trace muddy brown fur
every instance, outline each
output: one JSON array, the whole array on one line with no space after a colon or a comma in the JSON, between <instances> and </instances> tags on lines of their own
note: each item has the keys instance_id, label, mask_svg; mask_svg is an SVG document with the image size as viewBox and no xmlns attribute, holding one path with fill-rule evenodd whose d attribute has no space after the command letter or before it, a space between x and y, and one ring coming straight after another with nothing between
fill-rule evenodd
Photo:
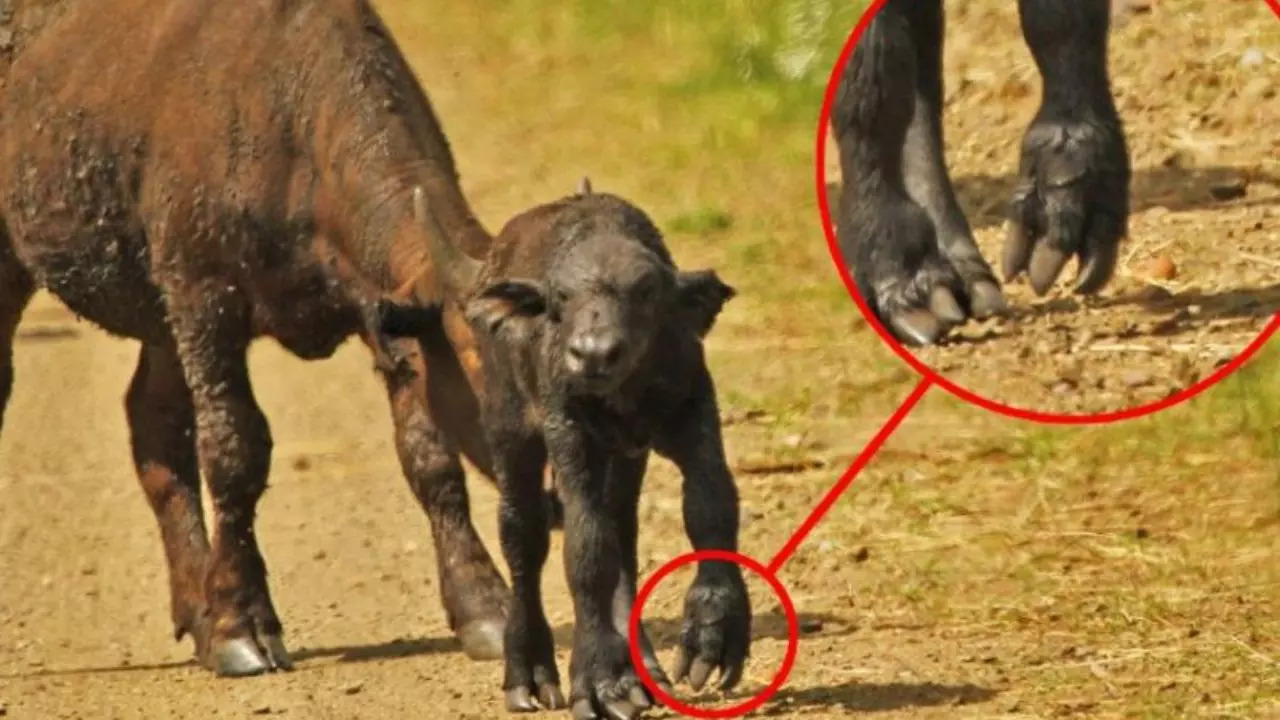
<instances>
[{"instance_id":1,"label":"muddy brown fur","mask_svg":"<svg viewBox=\"0 0 1280 720\"><path fill-rule=\"evenodd\" d=\"M0 140L0 417L11 390L14 329L34 291L45 287L76 313L114 334L143 343L126 404L138 477L158 521L168 563L175 635L192 634L200 661L223 675L247 675L290 666L254 531L255 508L267 484L273 438L247 377L246 352L254 338L271 338L301 359L325 359L353 335L369 346L387 386L401 468L430 521L437 551L444 609L465 650L475 658L500 655L508 591L471 523L460 452L491 478L493 465L478 423L478 361L469 329L458 309L442 301L429 236L458 251L482 256L492 239L463 198L452 153L429 101L379 17L364 0L273 0L232 4L201 0L34 0L0 4L5 76ZM199 484L203 475L214 506L206 529ZM415 337L393 339L380 330L383 325ZM430 207L429 224L414 196Z\"/></svg>"},{"instance_id":2,"label":"muddy brown fur","mask_svg":"<svg viewBox=\"0 0 1280 720\"><path fill-rule=\"evenodd\" d=\"M505 641L505 702L512 712L569 707L574 718L634 718L654 700L639 682L628 653L628 623L637 587L638 497L651 450L672 460L683 475L684 526L694 549L737 549L739 518L737 489L725 458L714 385L705 361L703 339L734 291L709 270L679 271L650 217L629 202L583 183L578 193L518 215L504 227L483 264L463 259L441 266L448 296L468 298L465 312L478 340L484 374L482 416L500 490L500 537L514 584ZM702 562L687 594L679 655L671 677L699 689L717 669L720 688L732 688L740 680L750 643L750 605L740 568L731 563ZM550 628L540 600L541 572L549 550L548 525L539 495L548 461L563 508L566 572L576 614L568 702L562 696ZM672 686L642 628L639 638L647 669L659 684Z\"/></svg>"}]
</instances>

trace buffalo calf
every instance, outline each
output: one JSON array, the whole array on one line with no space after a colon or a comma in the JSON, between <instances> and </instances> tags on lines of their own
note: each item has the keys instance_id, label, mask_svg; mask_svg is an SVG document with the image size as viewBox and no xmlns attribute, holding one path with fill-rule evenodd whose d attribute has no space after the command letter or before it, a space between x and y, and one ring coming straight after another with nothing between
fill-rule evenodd
<instances>
[{"instance_id":1,"label":"buffalo calf","mask_svg":"<svg viewBox=\"0 0 1280 720\"><path fill-rule=\"evenodd\" d=\"M861 293L883 324L904 342L927 344L937 341L955 324L1000 312L1007 306L994 273L977 248L970 227L957 202L944 161L942 54L944 23L942 0L888 0L870 23L841 74L831 118L843 175L838 232L840 244ZM1017 185L1012 204L1012 229L1004 249L1003 274L1006 282L1026 271L1034 291L1044 295L1072 257L1080 258L1075 290L1094 294L1112 278L1119 243L1128 230L1130 165L1124 133L1110 90L1106 55L1110 15L1109 0L1018 0L1022 30L1043 80L1042 102L1023 139Z\"/></svg>"},{"instance_id":2,"label":"buffalo calf","mask_svg":"<svg viewBox=\"0 0 1280 720\"><path fill-rule=\"evenodd\" d=\"M627 638L637 579L637 500L651 449L672 460L683 474L684 523L695 549L737 549L739 515L737 490L725 459L714 386L704 360L703 339L733 291L711 271L678 271L657 229L642 211L614 195L594 192L587 183L578 194L518 215L503 228L483 265L442 244L434 250L450 297L468 298L464 311L474 331L483 366L482 418L500 489L500 536L513 584L505 644L505 699L509 710L564 707L550 629L540 601L540 575L549 547L548 525L541 496L543 467L550 462L563 506L566 570L576 614L568 703L575 718L632 718L652 701L631 667ZM702 562L686 598L679 659L672 676L699 689L718 668L722 688L738 683L749 648L751 611L740 568L731 563ZM647 669L663 685L671 686L642 630L639 640Z\"/></svg>"}]
</instances>

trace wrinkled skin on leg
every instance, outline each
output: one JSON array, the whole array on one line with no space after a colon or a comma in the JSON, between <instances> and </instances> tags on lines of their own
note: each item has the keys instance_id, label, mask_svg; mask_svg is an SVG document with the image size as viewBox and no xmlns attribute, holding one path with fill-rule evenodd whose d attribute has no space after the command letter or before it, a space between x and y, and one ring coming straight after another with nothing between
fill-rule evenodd
<instances>
[{"instance_id":1,"label":"wrinkled skin on leg","mask_svg":"<svg viewBox=\"0 0 1280 720\"><path fill-rule=\"evenodd\" d=\"M1107 60L1110 11L1108 0L1019 0L1022 31L1043 79L1042 104L1023 138L1019 168L1019 180L1012 203L1012 227L1005 247L1003 269L1006 280L1025 272L1037 294L1046 294L1072 256L1079 259L1079 269L1073 284L1075 291L1089 295L1100 291L1113 276L1120 243L1127 233L1131 169L1124 131L1110 89Z\"/></svg>"},{"instance_id":2,"label":"wrinkled skin on leg","mask_svg":"<svg viewBox=\"0 0 1280 720\"><path fill-rule=\"evenodd\" d=\"M838 236L860 291L882 323L902 342L919 345L935 343L958 323L1002 312L1006 305L989 265L981 256L956 198L945 164L941 116L944 19L941 0L890 0L871 22L841 76L831 120L840 153L844 184L839 204ZM1045 82L1042 107L1024 138L1019 181L1013 204L1014 227L1003 252L1006 282L1027 271L1036 293L1045 294L1072 255L1082 258L1076 290L1094 293L1109 281L1128 212L1128 155L1110 92L1106 66L1107 0L1024 0L1020 3L1023 31Z\"/></svg>"}]
</instances>

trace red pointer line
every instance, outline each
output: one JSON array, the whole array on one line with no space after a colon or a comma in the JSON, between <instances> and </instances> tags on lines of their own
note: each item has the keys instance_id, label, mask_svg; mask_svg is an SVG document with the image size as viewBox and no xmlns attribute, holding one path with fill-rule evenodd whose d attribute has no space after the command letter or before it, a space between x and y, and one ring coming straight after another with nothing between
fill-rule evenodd
<instances>
[{"instance_id":1,"label":"red pointer line","mask_svg":"<svg viewBox=\"0 0 1280 720\"><path fill-rule=\"evenodd\" d=\"M794 553L797 548L879 450L928 390L932 387L933 381L928 378L923 378L867 445L846 472L793 534L767 566L769 573L776 573L781 567Z\"/></svg>"}]
</instances>

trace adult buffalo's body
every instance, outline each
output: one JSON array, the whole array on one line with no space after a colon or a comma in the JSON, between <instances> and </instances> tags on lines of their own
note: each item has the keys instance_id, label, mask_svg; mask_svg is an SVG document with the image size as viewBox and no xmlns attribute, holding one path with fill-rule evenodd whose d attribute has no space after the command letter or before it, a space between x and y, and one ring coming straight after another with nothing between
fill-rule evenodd
<instances>
[{"instance_id":1,"label":"adult buffalo's body","mask_svg":"<svg viewBox=\"0 0 1280 720\"><path fill-rule=\"evenodd\" d=\"M888 0L867 28L841 75L831 119L840 154L844 186L839 204L839 241L861 292L883 323L904 341L921 344L936 342L953 324L1003 311L1006 304L992 269L982 257L955 197L945 165L941 122L943 19L942 0ZM1042 102L1023 139L1019 177L1012 208L1012 230L1004 248L1003 271L1006 282L1025 271L1035 292L1045 294L1073 255L1081 261L1075 289L1086 294L1100 290L1112 277L1119 243L1128 230L1130 165L1123 129L1110 90L1107 62L1109 0L1018 0L1022 30L1044 82Z\"/></svg>"},{"instance_id":2,"label":"adult buffalo's body","mask_svg":"<svg viewBox=\"0 0 1280 720\"><path fill-rule=\"evenodd\" d=\"M676 269L657 229L643 212L613 195L593 193L587 184L579 194L520 214L506 225L482 267L442 245L436 256L455 255L441 267L448 297L470 298L464 305L481 353L485 377L483 419L501 493L500 529L503 551L511 569L513 596L506 634L506 700L510 710L563 706L550 631L540 600L540 573L548 551L548 532L539 497L543 465L550 461L563 504L567 575L574 603L575 623L569 701L575 718L632 718L652 701L635 676L628 654L628 621L637 586L637 501L651 448L672 460L683 473L685 529L696 549L737 549L738 493L725 459L714 387L705 363L702 340L733 291L710 271L684 272ZM751 613L740 568L730 563L703 562L686 597L684 628L674 679L700 688L717 668L722 688L739 681L749 645ZM660 683L668 682L643 631L639 639L647 668Z\"/></svg>"},{"instance_id":3,"label":"adult buffalo's body","mask_svg":"<svg viewBox=\"0 0 1280 720\"><path fill-rule=\"evenodd\" d=\"M272 444L266 419L252 397L245 352L254 337L270 337L301 358L325 358L354 333L371 347L387 384L402 469L429 517L437 552L444 608L466 651L474 657L500 656L508 591L471 524L459 451L491 475L472 382L479 366L464 319L455 313L437 317L439 261L428 253L429 238L458 251L482 254L492 241L460 192L453 156L427 99L377 15L364 0L273 0L227 3L210 0L16 0L0 18L9 34L0 136L0 415L11 391L13 333L34 290L46 287L74 311L113 333L143 342L126 404L136 471L159 524L168 563L175 634L192 634L199 659L223 675L253 674L289 664L253 529L256 504L266 485ZM392 340L378 331L382 324L421 329L418 340ZM211 542L201 508L200 474L212 492ZM433 208L430 226L412 212L415 187Z\"/></svg>"}]
</instances>

